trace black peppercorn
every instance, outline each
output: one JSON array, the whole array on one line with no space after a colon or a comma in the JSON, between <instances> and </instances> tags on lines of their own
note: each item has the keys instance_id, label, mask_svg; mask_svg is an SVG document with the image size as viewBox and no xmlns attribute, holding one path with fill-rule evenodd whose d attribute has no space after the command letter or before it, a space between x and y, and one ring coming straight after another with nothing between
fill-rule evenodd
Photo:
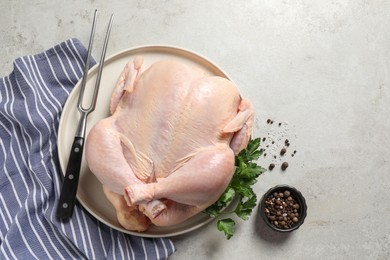
<instances>
[{"instance_id":1,"label":"black peppercorn","mask_svg":"<svg viewBox=\"0 0 390 260\"><path fill-rule=\"evenodd\" d=\"M276 164L271 163L268 168L270 171L274 169L275 165Z\"/></svg>"},{"instance_id":2,"label":"black peppercorn","mask_svg":"<svg viewBox=\"0 0 390 260\"><path fill-rule=\"evenodd\" d=\"M281 167L283 171L287 169L288 165L288 163L287 162L283 162L281 166Z\"/></svg>"}]
</instances>

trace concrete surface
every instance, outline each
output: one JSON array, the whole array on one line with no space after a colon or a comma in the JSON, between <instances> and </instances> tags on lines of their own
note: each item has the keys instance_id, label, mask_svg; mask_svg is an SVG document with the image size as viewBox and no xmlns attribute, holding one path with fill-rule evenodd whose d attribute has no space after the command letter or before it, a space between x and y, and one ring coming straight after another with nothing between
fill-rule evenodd
<instances>
[{"instance_id":1,"label":"concrete surface","mask_svg":"<svg viewBox=\"0 0 390 260\"><path fill-rule=\"evenodd\" d=\"M287 155L290 166L284 173L280 169L281 158L262 157L258 162L266 167L272 160L277 163L277 167L261 176L254 189L260 197L269 187L286 182L302 191L308 203L308 215L304 224L300 229L288 235L276 234L265 227L256 213L247 222L239 221L235 235L229 242L217 231L213 223L192 233L172 238L178 250L170 259L390 259L390 151L389 147L390 127L390 1L352 1L313 1L309 0L293 1L275 0L221 1L105 1L101 0L89 1L30 1L0 0L0 34L0 75L5 77L12 69L12 62L16 57L40 52L68 38L75 37L87 44L93 11L96 7L101 13L97 40L103 40L103 27L112 11L116 15L107 56L130 47L146 44L167 44L180 46L200 53L214 61L227 72L240 87L244 96L249 97L254 103L257 115L254 136L269 136L276 140L275 144L268 147L269 155L276 154L283 138L290 138L291 148L297 150L296 156ZM265 123L268 118L275 120L273 125ZM284 123L278 128L278 122Z\"/></svg>"}]
</instances>

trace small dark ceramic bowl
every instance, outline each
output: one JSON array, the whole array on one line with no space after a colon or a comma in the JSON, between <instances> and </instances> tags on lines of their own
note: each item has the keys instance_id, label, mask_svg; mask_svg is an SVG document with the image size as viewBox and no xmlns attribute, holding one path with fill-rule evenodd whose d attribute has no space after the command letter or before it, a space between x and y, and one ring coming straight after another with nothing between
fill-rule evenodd
<instances>
[{"instance_id":1,"label":"small dark ceramic bowl","mask_svg":"<svg viewBox=\"0 0 390 260\"><path fill-rule=\"evenodd\" d=\"M269 227L273 230L280 232L290 232L295 230L299 228L304 222L305 218L307 214L307 207L305 199L301 193L296 188L286 185L277 185L266 192L261 199L260 203L259 212L262 218ZM279 193L285 191L289 191L291 195L290 196L295 199L295 200L299 205L298 214L299 212L298 221L288 228L278 227L268 219L266 211L266 202L267 198L276 192Z\"/></svg>"}]
</instances>

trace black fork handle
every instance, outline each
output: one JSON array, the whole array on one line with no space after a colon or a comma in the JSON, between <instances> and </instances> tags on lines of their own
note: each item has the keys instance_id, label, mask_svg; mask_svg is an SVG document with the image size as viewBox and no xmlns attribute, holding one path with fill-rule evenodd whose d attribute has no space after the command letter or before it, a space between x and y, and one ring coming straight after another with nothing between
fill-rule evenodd
<instances>
[{"instance_id":1,"label":"black fork handle","mask_svg":"<svg viewBox=\"0 0 390 260\"><path fill-rule=\"evenodd\" d=\"M60 197L57 208L56 214L57 218L62 219L67 219L72 216L75 204L79 178L83 152L84 142L84 137L75 137L71 150L67 167L61 191Z\"/></svg>"}]
</instances>

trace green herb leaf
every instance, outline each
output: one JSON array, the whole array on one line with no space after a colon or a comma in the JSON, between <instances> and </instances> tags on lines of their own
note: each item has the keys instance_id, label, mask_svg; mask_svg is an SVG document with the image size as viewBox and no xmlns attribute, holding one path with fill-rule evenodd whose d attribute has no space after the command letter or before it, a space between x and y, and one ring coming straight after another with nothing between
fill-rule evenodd
<instances>
[{"instance_id":1,"label":"green herb leaf","mask_svg":"<svg viewBox=\"0 0 390 260\"><path fill-rule=\"evenodd\" d=\"M240 201L235 210L235 212L237 215L239 217L244 220L247 220L251 214L253 210L256 205L257 198L255 194L254 195L245 201Z\"/></svg>"},{"instance_id":2,"label":"green herb leaf","mask_svg":"<svg viewBox=\"0 0 390 260\"><path fill-rule=\"evenodd\" d=\"M247 148L241 151L238 155L239 157L243 157L247 159L249 161L256 160L261 156L262 152L263 151L259 149L260 145L260 138L255 138L257 139L250 140L250 141L247 146Z\"/></svg>"},{"instance_id":3,"label":"green herb leaf","mask_svg":"<svg viewBox=\"0 0 390 260\"><path fill-rule=\"evenodd\" d=\"M236 192L243 197L252 197L250 196L254 195L253 189L251 188L249 184L243 183L239 184L241 185L235 187Z\"/></svg>"},{"instance_id":4,"label":"green herb leaf","mask_svg":"<svg viewBox=\"0 0 390 260\"><path fill-rule=\"evenodd\" d=\"M227 238L228 239L229 239L233 236L234 232L234 230L235 222L230 218L226 218L228 219L222 219L217 221L217 227L219 231L223 231Z\"/></svg>"},{"instance_id":5,"label":"green herb leaf","mask_svg":"<svg viewBox=\"0 0 390 260\"><path fill-rule=\"evenodd\" d=\"M235 190L233 189L234 188L228 187L222 195L220 199L220 201L223 205L224 206L228 205L228 203L230 203L234 198L235 194Z\"/></svg>"},{"instance_id":6,"label":"green herb leaf","mask_svg":"<svg viewBox=\"0 0 390 260\"><path fill-rule=\"evenodd\" d=\"M236 193L234 189L230 187L228 187L221 196L219 200L215 203L206 209L205 211L208 215L212 217L216 217L220 214L221 210L227 206L234 198Z\"/></svg>"}]
</instances>

